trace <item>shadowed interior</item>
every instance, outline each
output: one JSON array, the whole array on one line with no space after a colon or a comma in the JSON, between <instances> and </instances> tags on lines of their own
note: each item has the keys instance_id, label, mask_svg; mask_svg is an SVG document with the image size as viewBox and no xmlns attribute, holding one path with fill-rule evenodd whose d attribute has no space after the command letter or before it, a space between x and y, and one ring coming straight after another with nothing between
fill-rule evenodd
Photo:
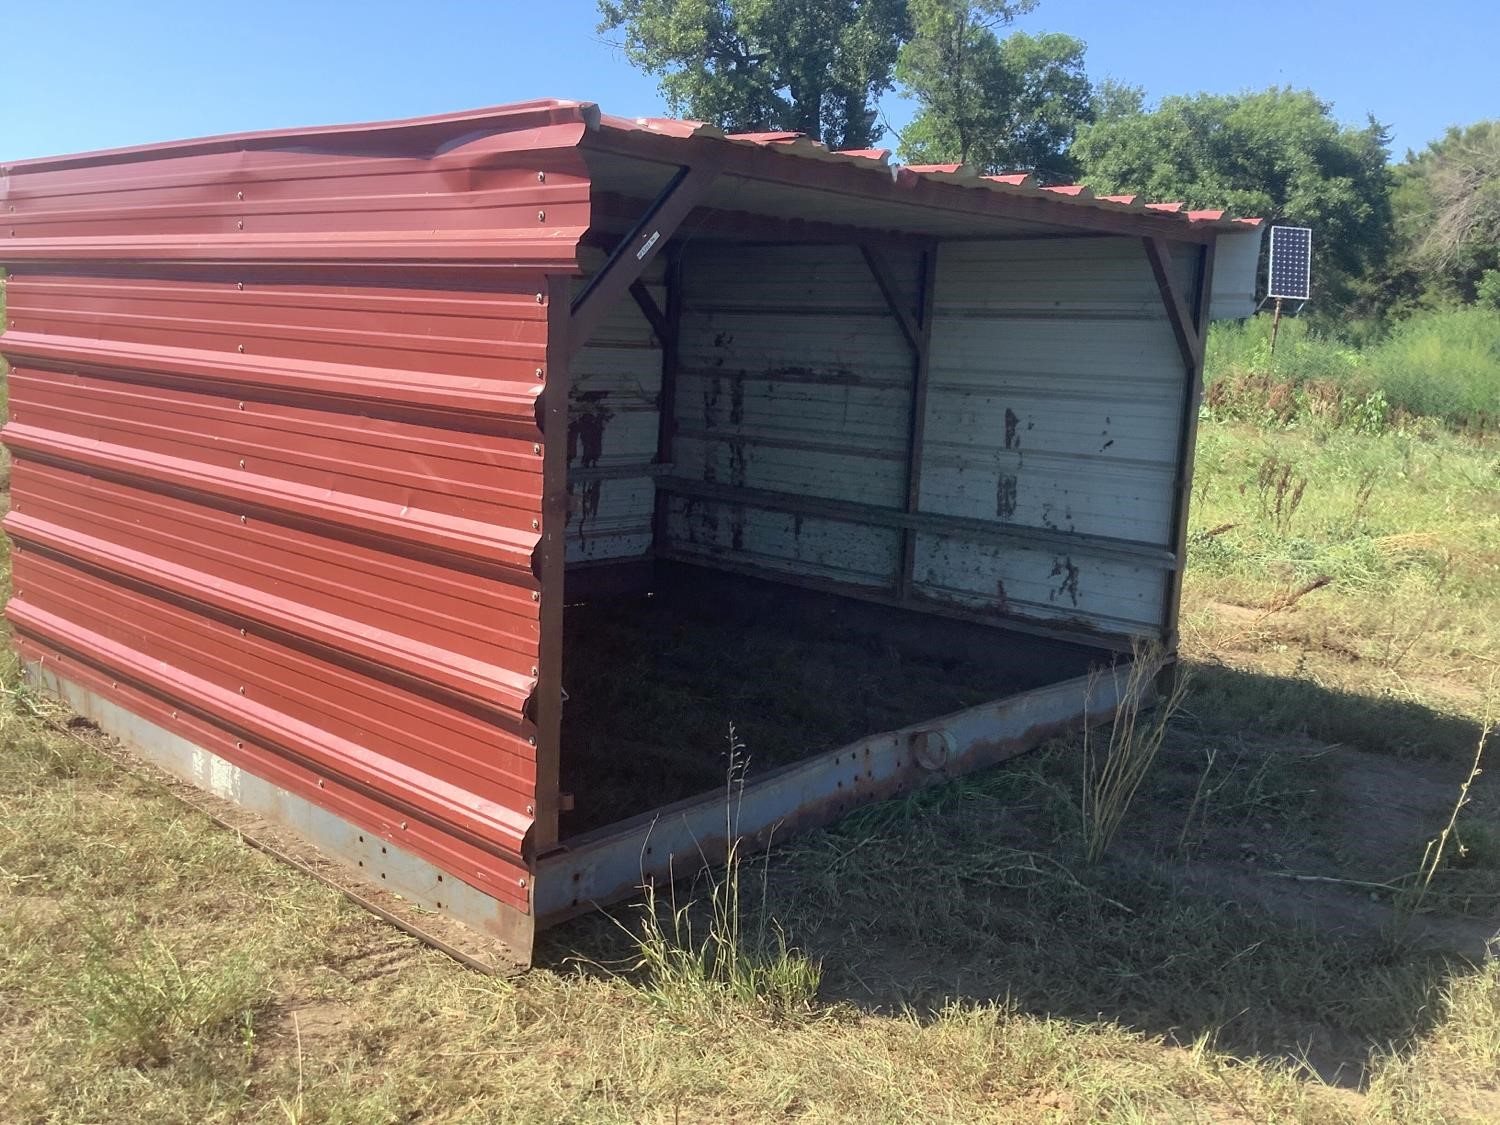
<instances>
[{"instance_id":1,"label":"shadowed interior","mask_svg":"<svg viewBox=\"0 0 1500 1125\"><path fill-rule=\"evenodd\" d=\"M568 606L565 618L562 784L576 804L562 819L562 835L571 836L726 785L732 727L743 757L747 783L774 769L849 742L1079 675L1108 655L1096 649L681 564L658 563L649 592L622 593Z\"/></svg>"}]
</instances>

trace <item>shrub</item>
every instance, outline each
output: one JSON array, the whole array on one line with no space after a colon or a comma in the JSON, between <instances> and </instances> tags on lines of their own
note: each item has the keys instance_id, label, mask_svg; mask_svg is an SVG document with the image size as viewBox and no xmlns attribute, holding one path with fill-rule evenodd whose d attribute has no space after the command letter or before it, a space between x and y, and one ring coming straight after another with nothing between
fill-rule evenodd
<instances>
[{"instance_id":1,"label":"shrub","mask_svg":"<svg viewBox=\"0 0 1500 1125\"><path fill-rule=\"evenodd\" d=\"M1401 323L1385 338L1362 347L1314 330L1306 320L1282 320L1274 355L1270 349L1271 317L1259 316L1246 321L1213 325L1205 357L1206 409L1214 416L1249 421L1263 425L1287 425L1306 418L1367 433L1384 430L1394 422L1426 417L1439 419L1453 426L1483 430L1494 426L1500 397L1500 319L1484 308L1463 308L1424 312ZM1371 335L1351 328L1350 338Z\"/></svg>"}]
</instances>

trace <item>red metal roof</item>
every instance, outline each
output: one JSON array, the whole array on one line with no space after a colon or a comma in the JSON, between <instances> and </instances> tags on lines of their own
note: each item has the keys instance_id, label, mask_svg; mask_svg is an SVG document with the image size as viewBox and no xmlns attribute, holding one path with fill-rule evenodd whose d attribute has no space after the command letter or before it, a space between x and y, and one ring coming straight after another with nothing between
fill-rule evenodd
<instances>
[{"instance_id":1,"label":"red metal roof","mask_svg":"<svg viewBox=\"0 0 1500 1125\"><path fill-rule=\"evenodd\" d=\"M218 156L227 170L247 152L297 145L339 153L386 151L394 158L425 157L435 168L473 166L488 154L527 148L552 148L584 143L586 135L647 136L684 142L676 154L683 164L724 144L769 150L781 155L866 169L900 188L919 182L987 189L1002 199L1045 200L1058 205L1054 221L1063 226L1087 226L1087 213L1135 212L1160 218L1163 237L1184 226L1231 230L1260 225L1256 218L1226 218L1221 210L1186 211L1182 203L1148 203L1132 195L1096 196L1084 185L1039 185L1027 174L984 175L980 169L958 164L892 165L886 149L832 151L814 139L795 132L728 133L703 122L656 117L627 118L602 113L595 103L549 99L408 120L247 133L26 161L0 166L0 196L7 173L26 173L25 183L46 187L36 174L116 164L145 169L163 157ZM371 259L486 260L548 270L568 255L556 246L581 231L519 223L497 232L480 212L469 229L391 231L389 223L361 239L354 230L340 233L336 249L298 232L297 256ZM272 259L291 252L285 231L272 231L254 222L255 207L239 209L247 216L235 255ZM218 248L189 237L182 240L181 255L194 259L213 256ZM129 257L136 249L128 244L99 246L100 254ZM43 244L28 245L28 257L60 252ZM164 232L150 236L159 245L172 236ZM430 195L413 209L434 205Z\"/></svg>"}]
</instances>

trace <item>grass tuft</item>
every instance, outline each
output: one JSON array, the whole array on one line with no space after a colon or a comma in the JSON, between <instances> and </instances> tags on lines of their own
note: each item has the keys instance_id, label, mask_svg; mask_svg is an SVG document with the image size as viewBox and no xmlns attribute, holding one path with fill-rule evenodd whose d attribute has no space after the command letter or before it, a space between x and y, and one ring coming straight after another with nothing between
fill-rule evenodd
<instances>
[{"instance_id":1,"label":"grass tuft","mask_svg":"<svg viewBox=\"0 0 1500 1125\"><path fill-rule=\"evenodd\" d=\"M1103 747L1092 729L1086 727L1082 737L1085 773L1081 805L1087 861L1094 864L1101 860L1118 832L1142 782L1161 749L1169 723L1184 702L1187 674L1171 674L1168 694L1157 702L1155 688L1168 672L1168 658L1159 645L1136 643L1132 656ZM1097 687L1097 674L1089 693ZM1142 708L1150 709L1144 718Z\"/></svg>"},{"instance_id":2,"label":"grass tuft","mask_svg":"<svg viewBox=\"0 0 1500 1125\"><path fill-rule=\"evenodd\" d=\"M730 841L723 869L704 872L695 881L695 887L707 887L706 903L693 898L679 904L675 884L669 885L664 902L654 883L647 882L633 969L644 974L647 994L674 1012L732 1018L746 1008L782 1022L804 1016L813 1009L821 981L821 965L790 946L784 929L764 910L767 885L764 866L760 872L761 909L754 911L754 922L743 896L746 862L739 836L739 818L748 759L744 746L731 723L725 794L725 838Z\"/></svg>"}]
</instances>

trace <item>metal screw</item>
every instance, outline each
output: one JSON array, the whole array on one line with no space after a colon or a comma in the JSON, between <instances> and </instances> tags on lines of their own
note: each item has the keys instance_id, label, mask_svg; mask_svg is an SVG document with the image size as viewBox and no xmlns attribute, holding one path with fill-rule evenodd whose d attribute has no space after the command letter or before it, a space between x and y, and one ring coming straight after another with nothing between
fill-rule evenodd
<instances>
[{"instance_id":1,"label":"metal screw","mask_svg":"<svg viewBox=\"0 0 1500 1125\"><path fill-rule=\"evenodd\" d=\"M325 780L321 778L317 780L317 785L319 789L325 788Z\"/></svg>"},{"instance_id":2,"label":"metal screw","mask_svg":"<svg viewBox=\"0 0 1500 1125\"><path fill-rule=\"evenodd\" d=\"M532 591L531 598L534 602L539 601L540 595L538 591Z\"/></svg>"},{"instance_id":3,"label":"metal screw","mask_svg":"<svg viewBox=\"0 0 1500 1125\"><path fill-rule=\"evenodd\" d=\"M539 520L534 519L530 522L533 530L539 529Z\"/></svg>"},{"instance_id":4,"label":"metal screw","mask_svg":"<svg viewBox=\"0 0 1500 1125\"><path fill-rule=\"evenodd\" d=\"M537 214L538 220L540 222L544 222L546 218L546 214L545 210L539 210Z\"/></svg>"},{"instance_id":5,"label":"metal screw","mask_svg":"<svg viewBox=\"0 0 1500 1125\"><path fill-rule=\"evenodd\" d=\"M535 676L539 674L539 670L538 666L531 666L531 675Z\"/></svg>"},{"instance_id":6,"label":"metal screw","mask_svg":"<svg viewBox=\"0 0 1500 1125\"><path fill-rule=\"evenodd\" d=\"M112 681L111 685L112 689L118 689L118 681Z\"/></svg>"},{"instance_id":7,"label":"metal screw","mask_svg":"<svg viewBox=\"0 0 1500 1125\"><path fill-rule=\"evenodd\" d=\"M535 809L533 805L529 804L525 806L525 811L527 815L535 815Z\"/></svg>"},{"instance_id":8,"label":"metal screw","mask_svg":"<svg viewBox=\"0 0 1500 1125\"><path fill-rule=\"evenodd\" d=\"M243 291L244 287L244 282L237 282L236 287L238 291Z\"/></svg>"},{"instance_id":9,"label":"metal screw","mask_svg":"<svg viewBox=\"0 0 1500 1125\"><path fill-rule=\"evenodd\" d=\"M244 230L244 223L242 219L237 222L237 230Z\"/></svg>"},{"instance_id":10,"label":"metal screw","mask_svg":"<svg viewBox=\"0 0 1500 1125\"><path fill-rule=\"evenodd\" d=\"M247 524L247 518L244 514L239 517L240 524Z\"/></svg>"},{"instance_id":11,"label":"metal screw","mask_svg":"<svg viewBox=\"0 0 1500 1125\"><path fill-rule=\"evenodd\" d=\"M238 467L242 469L245 468L246 464L245 459L241 458L238 462Z\"/></svg>"},{"instance_id":12,"label":"metal screw","mask_svg":"<svg viewBox=\"0 0 1500 1125\"><path fill-rule=\"evenodd\" d=\"M244 638L247 634L246 629L242 627L238 631L240 636Z\"/></svg>"},{"instance_id":13,"label":"metal screw","mask_svg":"<svg viewBox=\"0 0 1500 1125\"><path fill-rule=\"evenodd\" d=\"M543 368L539 367L535 369L536 378L540 379L544 378L544 373Z\"/></svg>"},{"instance_id":14,"label":"metal screw","mask_svg":"<svg viewBox=\"0 0 1500 1125\"><path fill-rule=\"evenodd\" d=\"M542 446L538 443L533 445L533 454L542 454Z\"/></svg>"},{"instance_id":15,"label":"metal screw","mask_svg":"<svg viewBox=\"0 0 1500 1125\"><path fill-rule=\"evenodd\" d=\"M237 740L235 743L235 747L238 749L243 749L243 745L244 745L242 741Z\"/></svg>"},{"instance_id":16,"label":"metal screw","mask_svg":"<svg viewBox=\"0 0 1500 1125\"><path fill-rule=\"evenodd\" d=\"M178 718L178 712L174 710L171 713L171 718L176 719Z\"/></svg>"},{"instance_id":17,"label":"metal screw","mask_svg":"<svg viewBox=\"0 0 1500 1125\"><path fill-rule=\"evenodd\" d=\"M543 293L539 292L536 295L536 303L540 305L544 303L545 298Z\"/></svg>"},{"instance_id":18,"label":"metal screw","mask_svg":"<svg viewBox=\"0 0 1500 1125\"><path fill-rule=\"evenodd\" d=\"M243 401L239 401L237 404L238 409L242 411L245 409L245 404Z\"/></svg>"},{"instance_id":19,"label":"metal screw","mask_svg":"<svg viewBox=\"0 0 1500 1125\"><path fill-rule=\"evenodd\" d=\"M537 743L536 736L528 736L528 744L533 747L535 747Z\"/></svg>"},{"instance_id":20,"label":"metal screw","mask_svg":"<svg viewBox=\"0 0 1500 1125\"><path fill-rule=\"evenodd\" d=\"M408 826L406 821L401 821L399 825L401 829L405 830Z\"/></svg>"},{"instance_id":21,"label":"metal screw","mask_svg":"<svg viewBox=\"0 0 1500 1125\"><path fill-rule=\"evenodd\" d=\"M546 171L538 171L537 176L538 182L545 182L546 178Z\"/></svg>"},{"instance_id":22,"label":"metal screw","mask_svg":"<svg viewBox=\"0 0 1500 1125\"><path fill-rule=\"evenodd\" d=\"M241 685L238 689L239 694L244 695L246 694L246 690L245 686Z\"/></svg>"},{"instance_id":23,"label":"metal screw","mask_svg":"<svg viewBox=\"0 0 1500 1125\"><path fill-rule=\"evenodd\" d=\"M236 346L239 353L244 353L245 349L245 344L240 344Z\"/></svg>"},{"instance_id":24,"label":"metal screw","mask_svg":"<svg viewBox=\"0 0 1500 1125\"><path fill-rule=\"evenodd\" d=\"M519 877L518 882L519 886L523 888L527 886L527 881L525 877Z\"/></svg>"}]
</instances>

